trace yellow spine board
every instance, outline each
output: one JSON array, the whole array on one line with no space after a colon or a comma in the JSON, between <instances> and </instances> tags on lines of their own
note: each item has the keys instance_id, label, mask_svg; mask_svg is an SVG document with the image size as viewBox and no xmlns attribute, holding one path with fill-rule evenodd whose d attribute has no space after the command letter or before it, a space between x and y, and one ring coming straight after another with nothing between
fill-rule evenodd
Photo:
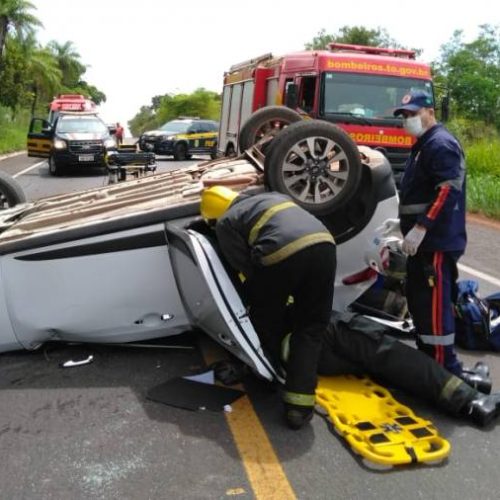
<instances>
[{"instance_id":1,"label":"yellow spine board","mask_svg":"<svg viewBox=\"0 0 500 500\"><path fill-rule=\"evenodd\" d=\"M345 375L346 376L319 377L316 393L316 403L325 409L335 429L348 443L354 451L370 462L387 466L415 463L435 463L443 461L451 451L450 443L439 435L432 423L415 415L411 409L397 402L387 390L367 378Z\"/></svg>"}]
</instances>

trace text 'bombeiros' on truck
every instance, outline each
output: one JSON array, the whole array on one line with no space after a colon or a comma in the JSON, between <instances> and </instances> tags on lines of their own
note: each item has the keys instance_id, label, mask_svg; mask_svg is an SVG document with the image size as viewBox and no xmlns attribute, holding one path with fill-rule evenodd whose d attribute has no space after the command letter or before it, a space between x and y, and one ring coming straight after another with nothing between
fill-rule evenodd
<instances>
[{"instance_id":1,"label":"text 'bombeiros' on truck","mask_svg":"<svg viewBox=\"0 0 500 500\"><path fill-rule=\"evenodd\" d=\"M398 183L414 140L402 127L402 119L393 117L393 111L400 103L403 96L411 90L424 90L434 95L429 65L415 60L415 51L334 43L330 43L327 50L304 51L277 57L269 54L234 65L225 73L218 145L219 154L229 155L242 151L274 128L279 128L299 119L295 110L304 118L314 118L328 121L342 128L359 145L369 146L380 151L389 159ZM447 98L442 103L443 119L447 116ZM247 126L248 118L258 112L251 127ZM284 107L281 112L276 109L276 105Z\"/></svg>"}]
</instances>

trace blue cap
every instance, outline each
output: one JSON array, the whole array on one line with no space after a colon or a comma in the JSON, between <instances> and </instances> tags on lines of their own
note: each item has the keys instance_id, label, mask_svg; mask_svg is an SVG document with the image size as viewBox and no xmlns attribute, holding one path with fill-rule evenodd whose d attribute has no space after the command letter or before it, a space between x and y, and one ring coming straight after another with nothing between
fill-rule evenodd
<instances>
[{"instance_id":1,"label":"blue cap","mask_svg":"<svg viewBox=\"0 0 500 500\"><path fill-rule=\"evenodd\" d=\"M401 102L401 106L395 109L393 114L396 116L400 115L405 110L415 112L422 108L432 108L434 107L432 95L427 92L420 90L413 90L408 93L402 98Z\"/></svg>"}]
</instances>

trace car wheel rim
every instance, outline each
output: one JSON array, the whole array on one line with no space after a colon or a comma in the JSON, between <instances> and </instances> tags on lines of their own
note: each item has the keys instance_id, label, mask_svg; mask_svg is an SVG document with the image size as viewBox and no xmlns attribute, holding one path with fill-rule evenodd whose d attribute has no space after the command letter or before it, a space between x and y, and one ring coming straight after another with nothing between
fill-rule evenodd
<instances>
[{"instance_id":1,"label":"car wheel rim","mask_svg":"<svg viewBox=\"0 0 500 500\"><path fill-rule=\"evenodd\" d=\"M316 136L297 141L288 151L281 167L282 180L289 194L296 199L304 203L308 203L317 205L327 203L337 197L344 189L350 173L350 164L344 149L336 142L326 137Z\"/></svg>"}]
</instances>

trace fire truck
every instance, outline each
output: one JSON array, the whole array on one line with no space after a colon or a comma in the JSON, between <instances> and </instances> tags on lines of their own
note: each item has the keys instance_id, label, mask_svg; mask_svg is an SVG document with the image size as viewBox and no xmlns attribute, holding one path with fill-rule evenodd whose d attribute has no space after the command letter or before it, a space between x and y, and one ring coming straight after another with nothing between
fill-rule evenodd
<instances>
[{"instance_id":1,"label":"fire truck","mask_svg":"<svg viewBox=\"0 0 500 500\"><path fill-rule=\"evenodd\" d=\"M61 111L80 112L78 111L87 112L92 112L96 111L96 105L94 102L80 94L61 94L54 98L49 107L48 121L53 124Z\"/></svg>"},{"instance_id":2,"label":"fire truck","mask_svg":"<svg viewBox=\"0 0 500 500\"><path fill-rule=\"evenodd\" d=\"M262 130L276 126L276 119L281 119L284 124L304 118L314 118L334 123L345 131L358 145L369 146L380 151L390 160L397 183L414 140L402 127L402 119L393 117L393 111L407 92L414 89L425 90L434 96L430 68L427 64L417 61L415 51L334 43L330 43L327 50L303 51L278 57L268 54L234 65L225 73L218 145L218 154L230 155L237 153L252 145L249 141L258 139L255 134L249 139L249 118L254 115Z\"/></svg>"}]
</instances>

